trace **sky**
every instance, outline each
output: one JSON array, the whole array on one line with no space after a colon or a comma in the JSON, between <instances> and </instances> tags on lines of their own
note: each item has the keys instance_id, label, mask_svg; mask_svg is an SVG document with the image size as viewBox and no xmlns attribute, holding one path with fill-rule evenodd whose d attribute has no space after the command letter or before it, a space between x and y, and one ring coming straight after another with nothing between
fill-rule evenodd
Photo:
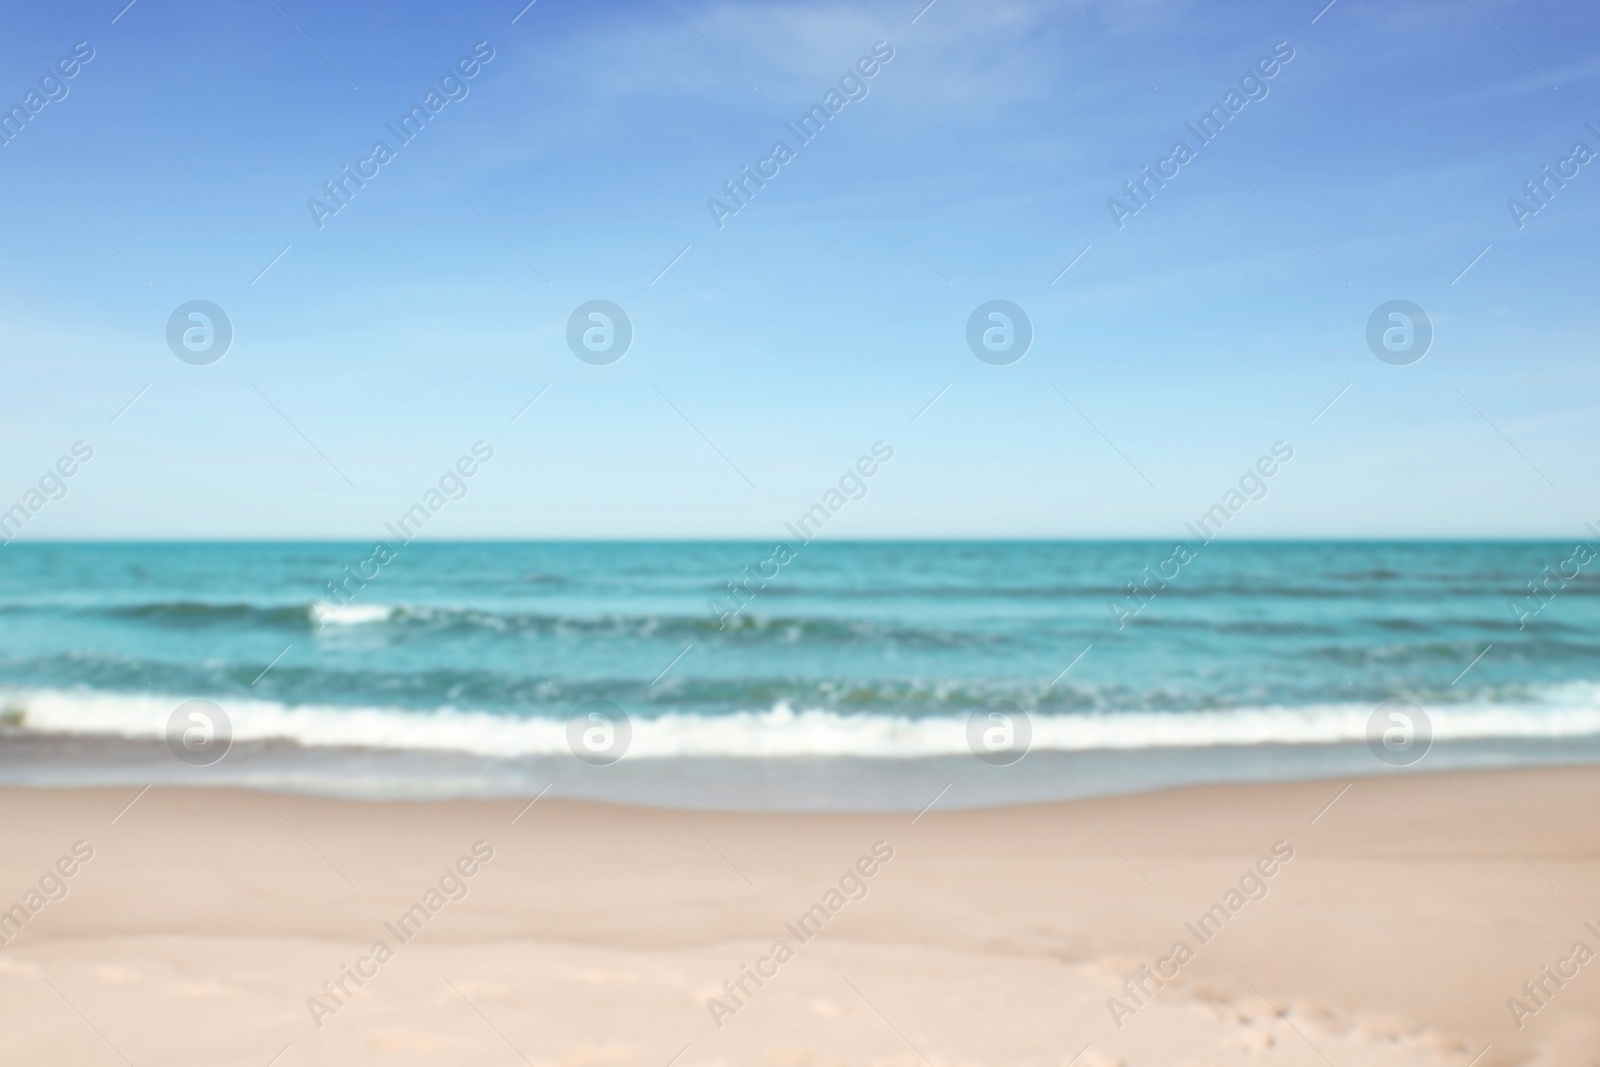
<instances>
[{"instance_id":1,"label":"sky","mask_svg":"<svg viewBox=\"0 0 1600 1067\"><path fill-rule=\"evenodd\" d=\"M4 108L50 99L1 146L0 510L20 501L80 440L94 451L19 533L19 539L377 538L480 441L493 453L428 525L428 538L777 538L880 441L894 453L829 525L826 537L1177 537L1276 445L1292 451L1225 537L1579 537L1599 517L1593 269L1600 168L1574 156L1577 141L1600 153L1598 14L1579 5L1489 0L1307 3L900 2L356 3L119 1L11 11L0 49ZM1395 299L1421 307L1434 333L1424 357L1399 366L1368 346L1368 318ZM968 345L968 317L992 299L1020 306L1033 331L1026 355L999 366ZM167 322L194 299L220 306L233 332L225 356L202 366L177 358ZM623 308L633 336L620 360L586 362L568 345L568 319L595 299ZM746 165L777 170L736 212L723 189ZM843 105L808 143L788 129L833 91ZM432 91L440 108L407 143L389 129ZM1142 205L1123 191L1147 167L1177 169ZM323 191L347 166L372 175L340 206ZM1570 174L1534 201L1523 188L1547 167ZM1228 122L1205 143L1188 128L1216 106Z\"/></svg>"}]
</instances>

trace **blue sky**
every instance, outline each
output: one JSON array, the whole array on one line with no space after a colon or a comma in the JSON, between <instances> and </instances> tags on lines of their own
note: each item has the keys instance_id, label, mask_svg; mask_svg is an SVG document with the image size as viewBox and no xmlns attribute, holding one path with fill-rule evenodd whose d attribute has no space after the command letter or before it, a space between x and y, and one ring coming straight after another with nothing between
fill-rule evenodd
<instances>
[{"instance_id":1,"label":"blue sky","mask_svg":"<svg viewBox=\"0 0 1600 1067\"><path fill-rule=\"evenodd\" d=\"M312 5L296 0L219 5L143 0L9 14L0 95L9 108L81 40L95 55L0 153L7 239L0 248L5 388L0 391L0 507L12 503L78 438L96 455L28 525L25 538L375 537L480 438L496 456L428 529L436 537L774 537L880 438L896 449L867 494L830 524L828 536L1175 537L1279 439L1296 454L1224 536L1571 536L1596 519L1593 257L1600 164L1585 166L1519 231L1506 202L1583 140L1600 152L1594 14L1576 6L1482 0L1333 4L1033 3L534 3ZM306 204L483 40L495 56L339 213L318 229ZM1106 204L1283 40L1295 57L1120 230ZM207 367L178 361L163 338L172 309L197 297L224 307L236 334L226 358ZM1422 305L1437 331L1426 359L1391 367L1366 349L1368 314L1396 297ZM1036 336L1020 363L992 367L966 349L967 315L994 297L1023 306ZM592 298L622 305L636 334L621 362L592 367L566 348L567 316ZM785 131L881 40L895 54L810 145ZM705 202L782 138L796 157L719 231Z\"/></svg>"}]
</instances>

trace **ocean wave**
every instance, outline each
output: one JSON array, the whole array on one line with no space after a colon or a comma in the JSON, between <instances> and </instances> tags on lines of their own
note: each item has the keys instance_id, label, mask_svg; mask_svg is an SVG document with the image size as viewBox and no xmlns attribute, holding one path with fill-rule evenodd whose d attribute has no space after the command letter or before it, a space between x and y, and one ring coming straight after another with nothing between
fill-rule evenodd
<instances>
[{"instance_id":1,"label":"ocean wave","mask_svg":"<svg viewBox=\"0 0 1600 1067\"><path fill-rule=\"evenodd\" d=\"M99 613L111 618L178 626L207 626L222 622L234 622L273 625L305 623L311 619L304 604L263 605L244 602L213 602L178 600L114 606L100 609Z\"/></svg>"},{"instance_id":2,"label":"ocean wave","mask_svg":"<svg viewBox=\"0 0 1600 1067\"><path fill-rule=\"evenodd\" d=\"M717 715L686 713L634 714L630 758L720 757L733 758L854 757L919 758L966 754L966 715L908 716L793 707L781 701L770 708ZM221 697L215 700L229 714L236 740L289 740L306 746L454 752L501 758L567 753L564 719L518 716L449 707L420 712L398 708L295 705ZM1296 707L1263 706L1212 711L1134 711L1082 714L1038 713L1031 715L1034 751L1073 751L1276 744L1328 744L1363 741L1372 705L1344 703ZM160 738L172 709L188 698L40 689L0 692L0 719L6 726L41 733ZM1436 741L1524 738L1552 739L1600 735L1600 684L1587 682L1548 687L1533 701L1517 704L1465 704L1427 708Z\"/></svg>"},{"instance_id":3,"label":"ocean wave","mask_svg":"<svg viewBox=\"0 0 1600 1067\"><path fill-rule=\"evenodd\" d=\"M385 622L400 619L408 615L409 609L402 605L380 604L338 606L322 601L270 604L175 600L111 606L98 609L96 613L109 618L177 628L199 628L227 624L234 624L302 629L333 625Z\"/></svg>"},{"instance_id":4,"label":"ocean wave","mask_svg":"<svg viewBox=\"0 0 1600 1067\"><path fill-rule=\"evenodd\" d=\"M349 626L388 622L404 614L404 609L396 606L380 604L363 605L355 604L336 606L323 602L314 602L307 608L306 615L315 626Z\"/></svg>"},{"instance_id":5,"label":"ocean wave","mask_svg":"<svg viewBox=\"0 0 1600 1067\"><path fill-rule=\"evenodd\" d=\"M194 631L218 628L261 629L336 634L358 627L405 638L430 632L488 630L539 637L607 637L787 644L802 642L826 647L859 641L902 642L945 648L1028 644L1028 635L1017 626L995 626L958 617L943 625L917 624L920 612L899 623L864 615L843 614L767 613L753 608L720 621L710 612L539 612L504 607L356 601L342 606L321 600L286 603L216 602L173 600L85 608L89 615L165 630ZM1218 617L1216 612L1176 611L1180 598L1164 590L1153 608L1137 615L1139 631L1295 639L1309 635L1329 644L1323 651L1344 663L1388 658L1389 653L1363 642L1372 635L1445 636L1467 631L1485 635L1521 636L1526 627L1512 612L1417 618L1364 617L1300 618L1292 622L1275 617ZM1049 621L1054 628L1072 630L1071 637L1105 625L1099 600L1081 599L1074 611ZM1535 622L1540 639L1593 632L1588 618L1567 619L1557 611ZM0 615L57 608L0 606Z\"/></svg>"},{"instance_id":6,"label":"ocean wave","mask_svg":"<svg viewBox=\"0 0 1600 1067\"><path fill-rule=\"evenodd\" d=\"M756 640L840 642L864 639L898 639L901 634L936 645L982 644L1002 639L998 635L906 626L897 627L870 619L829 616L785 616L746 611L720 622L711 614L600 612L589 614L563 614L376 602L339 605L322 600L292 604L216 603L184 600L155 602L90 609L90 613L160 627L195 629L223 625L316 631L330 628L387 626L399 630L439 630L467 627L537 635L581 635L692 639L719 635L732 640Z\"/></svg>"}]
</instances>

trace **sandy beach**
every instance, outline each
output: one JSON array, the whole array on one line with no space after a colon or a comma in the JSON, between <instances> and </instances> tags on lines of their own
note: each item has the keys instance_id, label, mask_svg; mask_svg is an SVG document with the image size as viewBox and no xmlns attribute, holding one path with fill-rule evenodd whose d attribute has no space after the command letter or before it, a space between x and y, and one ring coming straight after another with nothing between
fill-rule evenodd
<instances>
[{"instance_id":1,"label":"sandy beach","mask_svg":"<svg viewBox=\"0 0 1600 1067\"><path fill-rule=\"evenodd\" d=\"M1590 1064L1600 1038L1600 980L1571 951L1595 937L1600 769L1563 768L1185 789L1115 799L972 811L834 815L730 814L543 800L371 803L205 789L4 790L0 799L9 844L0 863L8 942L0 955L8 1062L261 1066L310 1064L807 1065L1414 1064ZM1531 1009L1514 1021L1508 997Z\"/></svg>"},{"instance_id":2,"label":"sandy beach","mask_svg":"<svg viewBox=\"0 0 1600 1067\"><path fill-rule=\"evenodd\" d=\"M1600 480L1592 285L1600 176L1600 4L842 2L115 3L16 5L0 38L6 296L0 463L0 1067L1600 1067Z\"/></svg>"}]
</instances>

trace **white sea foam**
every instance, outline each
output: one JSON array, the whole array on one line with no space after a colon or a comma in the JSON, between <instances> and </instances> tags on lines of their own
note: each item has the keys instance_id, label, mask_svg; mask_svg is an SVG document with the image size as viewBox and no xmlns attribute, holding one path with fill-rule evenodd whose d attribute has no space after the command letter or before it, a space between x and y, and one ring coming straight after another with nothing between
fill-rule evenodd
<instances>
[{"instance_id":1,"label":"white sea foam","mask_svg":"<svg viewBox=\"0 0 1600 1067\"><path fill-rule=\"evenodd\" d=\"M393 606L380 604L364 605L353 604L338 606L322 601L316 601L309 606L310 619L316 625L356 625L386 622L399 610Z\"/></svg>"},{"instance_id":2,"label":"white sea foam","mask_svg":"<svg viewBox=\"0 0 1600 1067\"><path fill-rule=\"evenodd\" d=\"M911 717L868 713L842 714L826 709L795 710L783 702L770 709L715 716L676 713L634 717L630 758L703 757L763 758L817 756L915 758L967 753L964 716ZM419 711L396 708L302 705L220 698L238 740L287 739L304 745L457 752L496 757L567 753L565 722L453 708ZM1261 707L1206 711L1032 715L1034 751L1070 751L1270 744L1325 744L1363 740L1372 707L1364 704L1331 704L1301 707ZM1428 707L1436 741L1500 738L1548 739L1600 735L1600 684L1576 683L1546 689L1536 700L1519 704L1464 704ZM23 710L23 726L32 732L160 738L172 709L189 697L110 694L86 690L11 690L0 694L9 710Z\"/></svg>"}]
</instances>

